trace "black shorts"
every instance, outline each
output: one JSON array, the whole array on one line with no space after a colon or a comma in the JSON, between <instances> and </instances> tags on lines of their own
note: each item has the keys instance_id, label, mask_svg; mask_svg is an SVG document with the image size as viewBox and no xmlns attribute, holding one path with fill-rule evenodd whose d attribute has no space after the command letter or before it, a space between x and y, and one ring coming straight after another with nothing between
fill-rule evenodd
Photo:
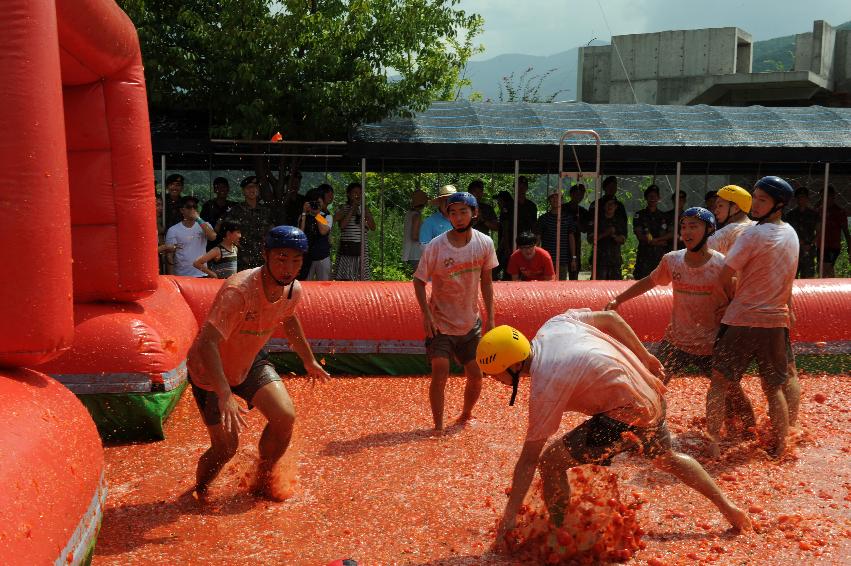
<instances>
[{"instance_id":1,"label":"black shorts","mask_svg":"<svg viewBox=\"0 0 851 566\"><path fill-rule=\"evenodd\" d=\"M708 376L711 374L712 360L712 355L699 355L686 352L678 348L664 339L658 347L657 357L663 365L665 369L667 378L674 374L684 373L690 366L696 367L701 374Z\"/></svg>"},{"instance_id":2,"label":"black shorts","mask_svg":"<svg viewBox=\"0 0 851 566\"><path fill-rule=\"evenodd\" d=\"M244 381L238 385L231 387L232 393L247 401L249 410L253 408L252 401L254 396L261 388L270 383L281 380L266 352L261 350L256 357ZM189 375L189 382L191 386L193 396L206 426L213 426L221 423L221 415L218 405L218 398L217 393L200 388L193 383Z\"/></svg>"},{"instance_id":3,"label":"black shorts","mask_svg":"<svg viewBox=\"0 0 851 566\"><path fill-rule=\"evenodd\" d=\"M454 355L459 364L464 365L475 359L475 355L478 344L481 338L481 330L482 324L480 319L477 319L475 325L467 334L458 336L439 333L425 341L427 356L430 362L433 358L446 358L451 360Z\"/></svg>"},{"instance_id":4,"label":"black shorts","mask_svg":"<svg viewBox=\"0 0 851 566\"><path fill-rule=\"evenodd\" d=\"M788 378L788 365L794 361L788 327L765 328L757 327L729 326L722 323L713 352L712 368L731 381L739 381L753 359L756 359L759 375L764 384L775 386L783 385Z\"/></svg>"},{"instance_id":5,"label":"black shorts","mask_svg":"<svg viewBox=\"0 0 851 566\"><path fill-rule=\"evenodd\" d=\"M656 426L650 427L632 426L602 414L596 414L565 435L561 440L573 458L581 464L594 464L609 466L613 457L623 452L636 451L645 456L654 458L670 451L672 446L670 433L663 418Z\"/></svg>"}]
</instances>

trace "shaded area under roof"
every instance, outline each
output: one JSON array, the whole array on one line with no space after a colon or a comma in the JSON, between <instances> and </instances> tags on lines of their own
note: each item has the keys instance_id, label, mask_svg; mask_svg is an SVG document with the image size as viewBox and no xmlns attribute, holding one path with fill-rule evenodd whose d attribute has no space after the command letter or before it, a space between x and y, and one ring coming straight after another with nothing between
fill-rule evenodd
<instances>
[{"instance_id":1,"label":"shaded area under roof","mask_svg":"<svg viewBox=\"0 0 851 566\"><path fill-rule=\"evenodd\" d=\"M255 157L246 154L309 153L318 157L303 159L303 170L359 171L361 157L367 158L368 171L513 172L515 158L520 160L523 172L556 172L558 161L558 140L567 129L593 129L602 137L602 172L617 173L672 174L677 161L682 163L684 174L779 174L800 172L821 173L824 162L831 162L831 174L851 174L851 108L803 107L767 107L663 106L639 104L539 103L498 103L435 102L428 110L408 117L392 118L355 128L346 145L331 146L263 145L223 143L201 138L195 129L191 134L180 136L169 122L151 118L155 158L165 153L169 168L252 169ZM583 172L593 170L594 147L590 137L573 139ZM576 170L571 149L565 148L565 170Z\"/></svg>"}]
</instances>

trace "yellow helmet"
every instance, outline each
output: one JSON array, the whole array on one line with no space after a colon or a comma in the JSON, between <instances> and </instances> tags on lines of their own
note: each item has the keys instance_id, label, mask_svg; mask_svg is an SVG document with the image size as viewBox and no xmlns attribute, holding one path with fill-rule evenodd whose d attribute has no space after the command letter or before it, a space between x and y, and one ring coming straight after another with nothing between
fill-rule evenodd
<instances>
[{"instance_id":1,"label":"yellow helmet","mask_svg":"<svg viewBox=\"0 0 851 566\"><path fill-rule=\"evenodd\" d=\"M717 191L717 196L735 204L746 214L750 212L752 200L751 194L745 189L736 185L727 185Z\"/></svg>"},{"instance_id":2,"label":"yellow helmet","mask_svg":"<svg viewBox=\"0 0 851 566\"><path fill-rule=\"evenodd\" d=\"M492 329L483 336L478 345L476 352L476 359L479 366L484 373L492 375L498 375L514 364L526 360L531 352L531 347L527 338L520 332L514 328L506 325L502 325Z\"/></svg>"}]
</instances>

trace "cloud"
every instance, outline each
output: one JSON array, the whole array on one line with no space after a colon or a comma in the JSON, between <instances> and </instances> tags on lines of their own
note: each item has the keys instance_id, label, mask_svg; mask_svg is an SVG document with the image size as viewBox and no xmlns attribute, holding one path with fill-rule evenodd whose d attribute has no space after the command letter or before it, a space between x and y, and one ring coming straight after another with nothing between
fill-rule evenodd
<instances>
[{"instance_id":1,"label":"cloud","mask_svg":"<svg viewBox=\"0 0 851 566\"><path fill-rule=\"evenodd\" d=\"M811 31L813 20L823 19L836 26L851 19L851 4L846 0L808 0L804 2L783 2L782 10L778 8L779 0L714 0L707 2L688 0L598 0L564 0L461 0L460 8L481 14L485 20L484 34L478 39L486 46L486 52L475 59L480 60L507 53L521 53L535 55L549 55L584 44L595 38L608 42L611 36L669 30L736 26L748 32L757 40ZM605 21L601 13L600 4L605 12Z\"/></svg>"}]
</instances>

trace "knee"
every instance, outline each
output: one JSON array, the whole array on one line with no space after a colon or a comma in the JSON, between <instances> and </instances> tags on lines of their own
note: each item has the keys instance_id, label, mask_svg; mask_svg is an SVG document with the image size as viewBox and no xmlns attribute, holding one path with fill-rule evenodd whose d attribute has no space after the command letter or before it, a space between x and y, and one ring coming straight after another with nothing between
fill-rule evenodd
<instances>
[{"instance_id":1,"label":"knee","mask_svg":"<svg viewBox=\"0 0 851 566\"><path fill-rule=\"evenodd\" d=\"M448 378L449 372L449 363L448 359L442 358L436 358L431 361L432 379L433 382L441 383L445 383Z\"/></svg>"},{"instance_id":2,"label":"knee","mask_svg":"<svg viewBox=\"0 0 851 566\"><path fill-rule=\"evenodd\" d=\"M223 464L231 460L236 455L238 448L238 442L227 442L225 443L215 444L210 448L214 459L219 463Z\"/></svg>"},{"instance_id":3,"label":"knee","mask_svg":"<svg viewBox=\"0 0 851 566\"><path fill-rule=\"evenodd\" d=\"M286 435L290 434L294 426L295 419L296 417L294 407L290 404L289 406L281 407L271 419L269 419L269 425L273 427L277 433Z\"/></svg>"}]
</instances>

